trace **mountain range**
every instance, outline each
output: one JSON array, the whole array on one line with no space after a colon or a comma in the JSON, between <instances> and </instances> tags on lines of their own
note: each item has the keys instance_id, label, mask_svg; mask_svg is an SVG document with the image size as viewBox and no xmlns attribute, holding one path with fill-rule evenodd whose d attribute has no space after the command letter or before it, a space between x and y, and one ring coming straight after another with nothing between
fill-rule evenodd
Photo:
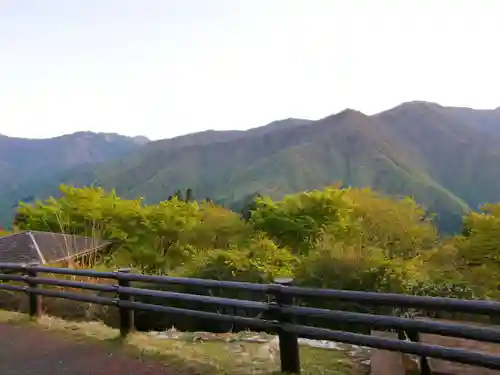
<instances>
[{"instance_id":1,"label":"mountain range","mask_svg":"<svg viewBox=\"0 0 500 375\"><path fill-rule=\"evenodd\" d=\"M17 200L43 198L56 193L60 182L78 186L96 184L108 188L115 188L120 195L131 198L141 196L149 203L164 200L176 190L192 188L197 198L209 197L223 204L236 207L256 193L280 197L286 194L341 182L343 186L363 186L394 195L410 195L434 213L441 229L448 232L458 230L463 213L484 203L500 201L500 108L493 110L447 107L427 102L409 102L371 116L349 109L316 121L290 118L245 131L221 131L209 130L179 137L151 142L144 138L132 138L116 135L82 132L51 139L29 140L0 136L0 211L10 217Z\"/></svg>"}]
</instances>

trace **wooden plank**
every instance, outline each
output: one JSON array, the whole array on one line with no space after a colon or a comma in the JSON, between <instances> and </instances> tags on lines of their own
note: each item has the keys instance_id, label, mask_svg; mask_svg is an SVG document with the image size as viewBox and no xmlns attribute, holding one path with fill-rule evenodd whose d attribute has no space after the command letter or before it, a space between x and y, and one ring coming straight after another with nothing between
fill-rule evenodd
<instances>
[{"instance_id":1,"label":"wooden plank","mask_svg":"<svg viewBox=\"0 0 500 375\"><path fill-rule=\"evenodd\" d=\"M420 333L420 342L428 344L460 349L465 350L478 352L486 354L500 355L500 344L480 342L479 341L448 337L437 335ZM428 358L429 364L433 374L468 375L500 375L500 371L487 369L479 367L460 364L442 360ZM432 319L445 323L459 323L472 326L482 326L479 323L461 322L439 319Z\"/></svg>"},{"instance_id":2,"label":"wooden plank","mask_svg":"<svg viewBox=\"0 0 500 375\"><path fill-rule=\"evenodd\" d=\"M372 349L370 361L370 375L405 375L406 373L404 362L404 357L403 353L396 352L376 349ZM372 336L395 339L398 339L397 333L381 331L371 331Z\"/></svg>"}]
</instances>

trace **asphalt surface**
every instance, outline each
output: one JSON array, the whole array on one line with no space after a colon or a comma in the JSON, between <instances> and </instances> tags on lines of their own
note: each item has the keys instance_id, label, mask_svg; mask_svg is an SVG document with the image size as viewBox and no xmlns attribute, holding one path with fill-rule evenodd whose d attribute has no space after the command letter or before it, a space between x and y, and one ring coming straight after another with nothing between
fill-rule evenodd
<instances>
[{"instance_id":1,"label":"asphalt surface","mask_svg":"<svg viewBox=\"0 0 500 375\"><path fill-rule=\"evenodd\" d=\"M0 375L7 375L130 375L181 375L173 373L161 361L140 359L121 349L117 346L75 341L56 332L49 331L29 325L12 325L0 323Z\"/></svg>"}]
</instances>

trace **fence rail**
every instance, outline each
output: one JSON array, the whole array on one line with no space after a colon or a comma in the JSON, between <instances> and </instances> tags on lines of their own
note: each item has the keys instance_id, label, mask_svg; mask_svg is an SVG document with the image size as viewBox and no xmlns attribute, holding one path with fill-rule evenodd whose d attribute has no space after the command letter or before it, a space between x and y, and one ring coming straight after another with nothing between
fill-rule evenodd
<instances>
[{"instance_id":1,"label":"fence rail","mask_svg":"<svg viewBox=\"0 0 500 375\"><path fill-rule=\"evenodd\" d=\"M39 317L42 313L42 296L53 297L118 307L120 319L120 334L124 337L134 329L134 311L150 311L188 316L197 319L209 319L237 324L254 329L278 333L281 366L282 372L300 374L300 363L298 338L303 337L340 342L350 344L417 355L421 357L421 374L428 375L430 371L427 361L428 357L500 370L500 357L471 351L426 344L418 342L418 334L425 333L500 344L500 330L492 327L476 327L462 324L420 320L387 315L378 315L336 310L331 310L295 305L293 300L298 297L318 297L373 305L493 315L500 314L500 303L489 301L472 301L447 298L412 296L395 294L306 288L291 286L292 279L276 280L274 284L265 284L133 274L127 269L109 272L55 268L35 265L0 263L0 289L24 293L28 296L30 317ZM262 293L273 299L267 302L208 296L133 287L132 282L150 283L157 285L179 285ZM270 319L230 315L134 301L137 296L155 297L169 300L195 302L203 304L264 312L269 313ZM399 340L296 324L296 318L317 318L331 322L353 324L374 329L404 331L413 341ZM46 273L115 280L117 284L111 285L59 279L39 276ZM116 298L47 289L42 286L58 286L99 292L116 293ZM26 283L22 285L11 284L11 281Z\"/></svg>"}]
</instances>

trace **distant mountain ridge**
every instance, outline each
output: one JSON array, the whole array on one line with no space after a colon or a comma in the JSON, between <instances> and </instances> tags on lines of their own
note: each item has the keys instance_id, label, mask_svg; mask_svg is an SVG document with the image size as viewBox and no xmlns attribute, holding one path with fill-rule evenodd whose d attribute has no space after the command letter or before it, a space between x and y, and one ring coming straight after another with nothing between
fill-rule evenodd
<instances>
[{"instance_id":1,"label":"distant mountain ridge","mask_svg":"<svg viewBox=\"0 0 500 375\"><path fill-rule=\"evenodd\" d=\"M209 130L170 139L149 142L103 160L81 164L61 171L52 177L18 185L17 191L12 190L4 195L11 201L23 196L45 197L54 193L58 183L70 183L78 186L92 183L115 189L125 197L144 196L148 203L165 199L177 189L191 188L198 197L209 197L227 205L237 205L257 192L278 198L288 193L320 187L340 181L345 186L366 186L392 195L411 195L438 215L438 222L443 230L456 230L464 212L485 202L500 201L500 110L476 110L468 108L444 107L439 104L419 101L404 103L394 108L371 116L349 109L316 121L290 118L245 131L221 131ZM0 179L4 160L0 155Z\"/></svg>"},{"instance_id":2,"label":"distant mountain ridge","mask_svg":"<svg viewBox=\"0 0 500 375\"><path fill-rule=\"evenodd\" d=\"M0 135L0 198L9 191L15 191L24 183L34 183L34 194L36 194L37 181L49 178L59 173L77 168L84 165L104 162L129 152L149 142L146 137L128 137L116 134L108 133L78 132L77 133L42 139L27 139Z\"/></svg>"}]
</instances>

